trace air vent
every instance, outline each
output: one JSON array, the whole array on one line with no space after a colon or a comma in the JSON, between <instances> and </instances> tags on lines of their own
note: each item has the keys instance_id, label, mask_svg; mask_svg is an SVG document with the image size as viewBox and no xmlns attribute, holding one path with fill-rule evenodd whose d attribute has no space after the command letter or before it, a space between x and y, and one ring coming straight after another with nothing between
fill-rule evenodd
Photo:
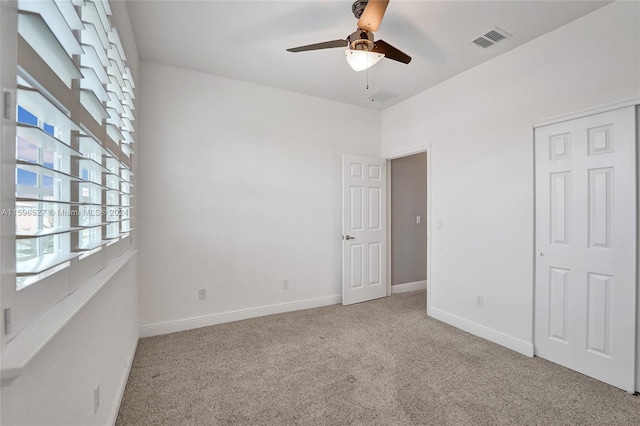
<instances>
[{"instance_id":1,"label":"air vent","mask_svg":"<svg viewBox=\"0 0 640 426\"><path fill-rule=\"evenodd\" d=\"M511 35L504 31L496 27L488 31L474 39L473 43L480 47L484 48L488 48L501 41L511 37Z\"/></svg>"},{"instance_id":2,"label":"air vent","mask_svg":"<svg viewBox=\"0 0 640 426\"><path fill-rule=\"evenodd\" d=\"M494 30L490 31L484 35L484 37L496 43L506 38L506 36Z\"/></svg>"},{"instance_id":3,"label":"air vent","mask_svg":"<svg viewBox=\"0 0 640 426\"><path fill-rule=\"evenodd\" d=\"M495 43L483 37L480 37L476 39L472 42L479 46L485 48L487 48L493 45Z\"/></svg>"}]
</instances>

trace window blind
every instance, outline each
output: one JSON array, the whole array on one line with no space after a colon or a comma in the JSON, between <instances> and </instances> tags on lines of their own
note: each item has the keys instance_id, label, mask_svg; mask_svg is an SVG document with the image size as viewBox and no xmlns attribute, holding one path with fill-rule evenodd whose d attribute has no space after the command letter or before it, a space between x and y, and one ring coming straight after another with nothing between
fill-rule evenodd
<instances>
[{"instance_id":1,"label":"window blind","mask_svg":"<svg viewBox=\"0 0 640 426\"><path fill-rule=\"evenodd\" d=\"M123 240L122 251L130 245L133 177L131 162L135 140L135 86L120 36L115 26L109 1L75 0L23 0L18 2L18 46L16 158L15 162L16 192L15 206L16 226L16 288L20 290L61 269L69 266L74 258L89 256L104 247Z\"/></svg>"}]
</instances>

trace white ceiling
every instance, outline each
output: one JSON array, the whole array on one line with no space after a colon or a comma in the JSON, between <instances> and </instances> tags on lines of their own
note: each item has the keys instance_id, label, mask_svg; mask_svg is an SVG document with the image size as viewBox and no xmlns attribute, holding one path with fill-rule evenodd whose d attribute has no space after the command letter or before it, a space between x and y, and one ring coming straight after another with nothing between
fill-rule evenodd
<instances>
[{"instance_id":1,"label":"white ceiling","mask_svg":"<svg viewBox=\"0 0 640 426\"><path fill-rule=\"evenodd\" d=\"M382 39L414 57L408 65L385 59L366 72L354 73L347 64L342 48L296 53L287 52L285 48L344 38L356 29L356 20L351 11L352 0L332 1L309 0L305 1L187 1L181 0L165 1L129 0L128 6L139 53L142 59L381 110L597 9L610 2L603 1L425 1L391 0L376 39ZM513 36L487 49L480 49L471 41L495 26L509 33ZM389 92L397 95L386 101L369 101L368 97L380 91Z\"/></svg>"}]
</instances>

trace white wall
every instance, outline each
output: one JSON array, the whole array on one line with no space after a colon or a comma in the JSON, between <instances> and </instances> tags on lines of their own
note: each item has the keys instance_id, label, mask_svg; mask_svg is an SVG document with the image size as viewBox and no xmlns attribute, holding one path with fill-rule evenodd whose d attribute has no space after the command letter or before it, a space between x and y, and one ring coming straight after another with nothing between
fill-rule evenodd
<instances>
[{"instance_id":1,"label":"white wall","mask_svg":"<svg viewBox=\"0 0 640 426\"><path fill-rule=\"evenodd\" d=\"M140 133L138 185L140 268L140 303L141 335L149 335L220 322L222 313L243 310L250 316L273 311L259 308L288 303L282 310L338 302L341 289L341 153L380 156L380 112L192 71L142 61L139 89ZM206 288L208 297L203 301L198 300L198 288ZM289 290L282 290L283 279L289 279Z\"/></svg>"},{"instance_id":2,"label":"white wall","mask_svg":"<svg viewBox=\"0 0 640 426\"><path fill-rule=\"evenodd\" d=\"M80 426L112 424L115 420L138 338L137 300L136 295L137 266L134 258L111 279L31 362L19 377L2 390L2 425L41 425ZM98 412L94 414L93 390L99 383L101 400Z\"/></svg>"},{"instance_id":3,"label":"white wall","mask_svg":"<svg viewBox=\"0 0 640 426\"><path fill-rule=\"evenodd\" d=\"M137 260L135 254L78 312L40 352L29 362L20 375L9 384L3 383L1 394L2 410L0 424L5 425L65 425L105 425L114 423L138 339ZM138 57L125 3L116 1L111 4L134 79L138 80ZM94 415L93 390L100 383L100 407ZM12 80L15 84L15 69ZM3 193L3 197L14 196Z\"/></svg>"},{"instance_id":4,"label":"white wall","mask_svg":"<svg viewBox=\"0 0 640 426\"><path fill-rule=\"evenodd\" d=\"M640 69L639 4L635 2L616 2L445 82L384 111L382 115L382 150L384 156L391 157L403 152L414 152L431 144L431 187L432 239L430 312L437 317L525 353L532 350L532 327L534 238L533 231L533 123L544 118L640 94ZM476 295L484 295L484 308L475 307ZM435 229L434 222L442 218L443 230Z\"/></svg>"}]
</instances>

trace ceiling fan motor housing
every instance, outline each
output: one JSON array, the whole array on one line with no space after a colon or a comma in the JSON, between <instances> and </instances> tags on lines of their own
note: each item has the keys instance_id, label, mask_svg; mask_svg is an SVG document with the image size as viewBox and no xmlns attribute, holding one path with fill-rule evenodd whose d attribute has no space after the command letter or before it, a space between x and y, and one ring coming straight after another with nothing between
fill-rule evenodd
<instances>
[{"instance_id":1,"label":"ceiling fan motor housing","mask_svg":"<svg viewBox=\"0 0 640 426\"><path fill-rule=\"evenodd\" d=\"M352 12L354 15L356 19L360 19L368 2L368 0L356 0L352 5Z\"/></svg>"},{"instance_id":2,"label":"ceiling fan motor housing","mask_svg":"<svg viewBox=\"0 0 640 426\"><path fill-rule=\"evenodd\" d=\"M375 47L374 40L374 36L372 32L367 31L359 29L347 37L352 50L363 50L370 51Z\"/></svg>"}]
</instances>

